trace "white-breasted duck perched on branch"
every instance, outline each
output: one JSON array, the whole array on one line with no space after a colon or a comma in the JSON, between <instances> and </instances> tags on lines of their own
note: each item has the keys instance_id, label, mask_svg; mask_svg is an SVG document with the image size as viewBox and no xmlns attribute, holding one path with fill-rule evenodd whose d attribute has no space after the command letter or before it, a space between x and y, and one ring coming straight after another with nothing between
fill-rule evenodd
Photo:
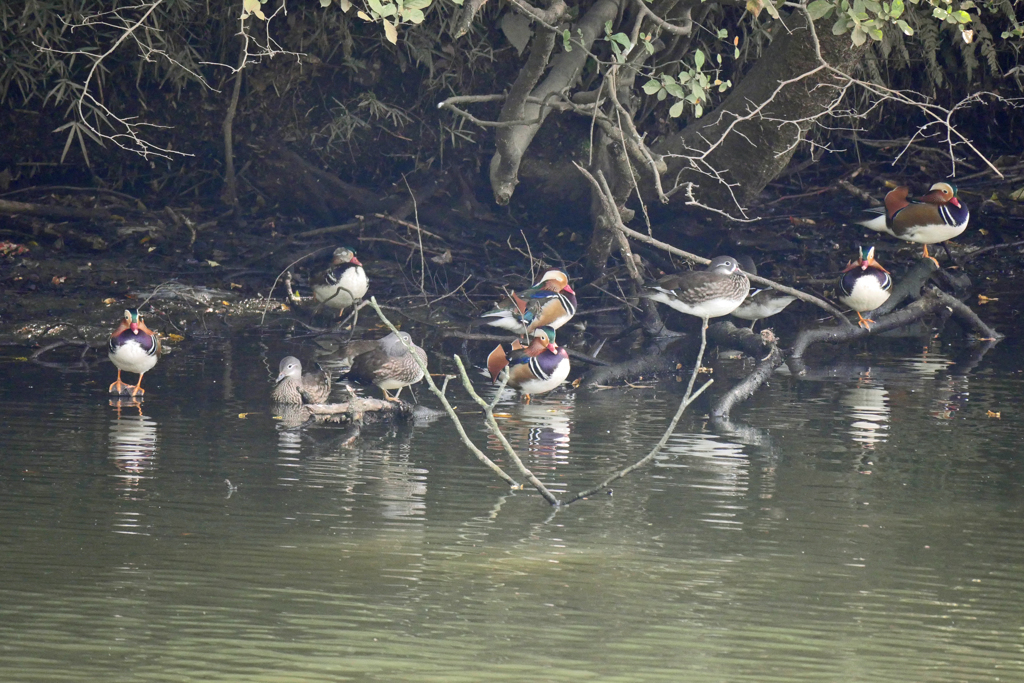
<instances>
[{"instance_id":1,"label":"white-breasted duck perched on branch","mask_svg":"<svg viewBox=\"0 0 1024 683\"><path fill-rule=\"evenodd\" d=\"M798 297L783 293L770 287L750 291L742 303L731 314L738 318L751 321L751 330L758 321L776 315L786 309ZM757 275L757 269L752 259L746 256L740 256L738 260L744 271L752 275Z\"/></svg>"},{"instance_id":2,"label":"white-breasted duck perched on branch","mask_svg":"<svg viewBox=\"0 0 1024 683\"><path fill-rule=\"evenodd\" d=\"M144 394L141 384L143 375L155 366L161 352L160 336L147 327L140 312L136 309L126 309L119 325L110 336L108 344L108 356L118 370L116 381L110 385L108 391L112 394L140 397ZM121 370L139 374L137 385L131 385L121 381Z\"/></svg>"},{"instance_id":3,"label":"white-breasted duck perched on branch","mask_svg":"<svg viewBox=\"0 0 1024 683\"><path fill-rule=\"evenodd\" d=\"M558 329L573 317L577 308L577 299L565 272L558 270L549 270L544 273L539 281L530 288L517 293L513 292L493 309L481 316L485 323L507 330L521 336L531 335L538 328L545 326Z\"/></svg>"},{"instance_id":4,"label":"white-breasted duck perched on branch","mask_svg":"<svg viewBox=\"0 0 1024 683\"><path fill-rule=\"evenodd\" d=\"M909 188L905 186L896 187L885 196L883 209L868 209L869 213L879 214L870 219L859 221L860 225L875 231L889 234L902 240L922 244L924 258L935 259L928 254L928 245L940 243L958 236L966 229L970 216L969 208L958 200L956 186L947 182L938 182L932 185L928 193L916 200L908 199Z\"/></svg>"},{"instance_id":5,"label":"white-breasted duck perched on branch","mask_svg":"<svg viewBox=\"0 0 1024 683\"><path fill-rule=\"evenodd\" d=\"M276 385L272 393L272 397L275 402L281 404L300 405L304 403L320 404L325 402L330 394L331 386L330 375L321 369L316 372L302 374L302 363L291 355L281 360Z\"/></svg>"},{"instance_id":6,"label":"white-breasted duck perched on branch","mask_svg":"<svg viewBox=\"0 0 1024 683\"><path fill-rule=\"evenodd\" d=\"M356 257L354 251L346 247L339 247L333 253L332 261L327 269L312 278L311 283L315 299L326 306L339 310L339 316L349 307L364 296L368 290L368 279L362 264Z\"/></svg>"},{"instance_id":7,"label":"white-breasted duck perched on branch","mask_svg":"<svg viewBox=\"0 0 1024 683\"><path fill-rule=\"evenodd\" d=\"M749 293L750 285L748 278L742 271L737 260L728 256L718 256L709 263L705 271L689 271L663 276L654 284L647 287L643 296L667 305L683 313L701 318L706 328L709 318L724 316L734 312L743 302Z\"/></svg>"},{"instance_id":8,"label":"white-breasted duck perched on branch","mask_svg":"<svg viewBox=\"0 0 1024 683\"><path fill-rule=\"evenodd\" d=\"M873 320L863 317L862 313L873 311L884 303L889 298L892 285L892 279L888 271L874 259L874 246L867 248L861 248L858 260L849 264L843 271L840 278L839 287L842 293L839 298L842 303L857 312L860 326L868 330Z\"/></svg>"}]
</instances>

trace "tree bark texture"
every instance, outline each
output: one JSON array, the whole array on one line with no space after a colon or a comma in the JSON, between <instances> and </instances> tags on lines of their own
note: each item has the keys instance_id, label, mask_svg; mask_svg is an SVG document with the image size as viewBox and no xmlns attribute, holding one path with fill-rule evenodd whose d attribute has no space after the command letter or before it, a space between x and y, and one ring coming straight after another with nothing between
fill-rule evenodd
<instances>
[{"instance_id":1,"label":"tree bark texture","mask_svg":"<svg viewBox=\"0 0 1024 683\"><path fill-rule=\"evenodd\" d=\"M520 120L537 122L500 129L496 139L497 149L490 162L490 182L496 202L500 205L507 205L518 182L518 170L523 156L550 110L535 102L528 102L514 97L512 92L500 117L501 121ZM597 38L603 35L605 23L616 19L625 0L598 0L571 29L573 38L581 41L586 49L577 46L570 52L561 52L551 59L547 76L532 89L530 96L541 99L556 94L575 83L588 57L590 47ZM544 32L539 32L534 39L535 44L544 39ZM535 49L544 50L544 45L531 45L531 59ZM549 33L547 39L553 40L553 36ZM524 69L531 66L530 59Z\"/></svg>"},{"instance_id":2,"label":"tree bark texture","mask_svg":"<svg viewBox=\"0 0 1024 683\"><path fill-rule=\"evenodd\" d=\"M653 146L653 152L664 156L670 170L664 175L666 188L693 182L694 199L703 204L735 214L741 205L756 197L788 164L799 142L813 123L810 119L826 112L844 83L828 70L823 69L780 88L780 84L811 71L820 65L804 12L792 12L777 23L775 38L763 55L715 111L695 121L675 135L664 137ZM853 47L849 34L834 36L823 21L817 32L822 57L833 67L846 71L859 60L865 48ZM685 191L673 195L673 206L687 200ZM736 119L747 115L760 105L760 113L742 121ZM718 171L720 179L707 175L709 168Z\"/></svg>"}]
</instances>

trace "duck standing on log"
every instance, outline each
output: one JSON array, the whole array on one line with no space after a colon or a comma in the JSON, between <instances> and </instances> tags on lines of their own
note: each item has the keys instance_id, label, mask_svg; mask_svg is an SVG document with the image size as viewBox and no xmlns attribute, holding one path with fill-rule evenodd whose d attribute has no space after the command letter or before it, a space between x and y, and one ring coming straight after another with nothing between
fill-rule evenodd
<instances>
[{"instance_id":1,"label":"duck standing on log","mask_svg":"<svg viewBox=\"0 0 1024 683\"><path fill-rule=\"evenodd\" d=\"M861 247L858 260L849 264L842 272L839 287L842 293L839 297L840 301L857 313L860 326L870 331L870 325L875 321L864 317L861 313L872 311L880 306L889 298L892 285L892 279L888 271L877 262L874 257L875 250L873 246L868 248Z\"/></svg>"},{"instance_id":2,"label":"duck standing on log","mask_svg":"<svg viewBox=\"0 0 1024 683\"><path fill-rule=\"evenodd\" d=\"M567 351L555 343L555 330L548 325L535 330L530 344L526 346L517 341L513 342L508 351L500 344L487 357L487 368L494 383L507 367L508 377L507 385L518 390L523 394L524 401L530 403L530 395L550 392L565 381L570 371L570 362Z\"/></svg>"},{"instance_id":3,"label":"duck standing on log","mask_svg":"<svg viewBox=\"0 0 1024 683\"><path fill-rule=\"evenodd\" d=\"M378 385L388 401L397 401L403 388L419 382L424 378L424 371L413 355L414 352L425 366L427 362L427 354L422 348L414 344L409 333L401 331L396 333L392 333L378 340L363 340L351 342L340 349L337 353L337 357L344 362L352 362L347 376L355 382ZM389 391L398 392L392 397Z\"/></svg>"},{"instance_id":4,"label":"duck standing on log","mask_svg":"<svg viewBox=\"0 0 1024 683\"><path fill-rule=\"evenodd\" d=\"M493 309L482 316L486 323L515 333L520 336L528 336L541 327L560 328L573 317L577 308L577 299L565 272L558 270L547 270L540 280L530 288L517 293L513 292Z\"/></svg>"},{"instance_id":5,"label":"duck standing on log","mask_svg":"<svg viewBox=\"0 0 1024 683\"><path fill-rule=\"evenodd\" d=\"M928 252L928 245L940 243L958 236L966 229L970 216L969 208L958 200L956 185L946 182L934 183L927 194L916 200L908 199L909 188L905 186L896 187L886 195L883 208L867 210L880 215L858 223L868 229L889 234L902 240L922 244L924 257L938 263Z\"/></svg>"},{"instance_id":6,"label":"duck standing on log","mask_svg":"<svg viewBox=\"0 0 1024 683\"><path fill-rule=\"evenodd\" d=\"M705 329L709 318L724 316L734 312L747 297L750 287L749 280L736 259L729 256L718 256L710 261L706 269L701 271L689 271L663 276L653 285L648 286L642 296L667 305L683 313L701 318Z\"/></svg>"},{"instance_id":7,"label":"duck standing on log","mask_svg":"<svg viewBox=\"0 0 1024 683\"><path fill-rule=\"evenodd\" d=\"M333 253L332 261L327 269L312 278L311 283L315 299L330 308L337 309L339 317L347 307L351 306L365 295L368 289L368 279L362 264L355 256L355 252L346 247L339 247Z\"/></svg>"},{"instance_id":8,"label":"duck standing on log","mask_svg":"<svg viewBox=\"0 0 1024 683\"><path fill-rule=\"evenodd\" d=\"M140 397L144 394L141 384L143 375L155 366L161 352L160 336L147 327L138 309L126 309L119 325L110 336L108 356L118 370L117 379L110 386L108 392L112 394ZM137 385L131 385L121 381L121 370L139 374Z\"/></svg>"}]
</instances>

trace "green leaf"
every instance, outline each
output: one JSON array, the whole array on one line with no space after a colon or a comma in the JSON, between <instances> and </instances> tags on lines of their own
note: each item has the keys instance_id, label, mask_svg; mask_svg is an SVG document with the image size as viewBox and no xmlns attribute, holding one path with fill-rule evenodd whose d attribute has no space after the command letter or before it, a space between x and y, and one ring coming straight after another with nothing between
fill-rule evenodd
<instances>
[{"instance_id":1,"label":"green leaf","mask_svg":"<svg viewBox=\"0 0 1024 683\"><path fill-rule=\"evenodd\" d=\"M718 85L719 93L721 93L728 89L731 85L731 80L728 80Z\"/></svg>"},{"instance_id":2,"label":"green leaf","mask_svg":"<svg viewBox=\"0 0 1024 683\"><path fill-rule=\"evenodd\" d=\"M933 9L932 16L940 20L944 20L950 15L947 11L941 8L935 7Z\"/></svg>"},{"instance_id":3,"label":"green leaf","mask_svg":"<svg viewBox=\"0 0 1024 683\"><path fill-rule=\"evenodd\" d=\"M671 118L675 118L679 117L682 113L685 106L685 101L679 101L672 105L669 111L669 115Z\"/></svg>"},{"instance_id":4,"label":"green leaf","mask_svg":"<svg viewBox=\"0 0 1024 683\"><path fill-rule=\"evenodd\" d=\"M651 79L646 82L642 87L643 91L648 95L652 95L661 90L661 84L658 80Z\"/></svg>"},{"instance_id":5,"label":"green leaf","mask_svg":"<svg viewBox=\"0 0 1024 683\"><path fill-rule=\"evenodd\" d=\"M734 51L734 60L739 58L740 52L739 48L735 46Z\"/></svg>"},{"instance_id":6,"label":"green leaf","mask_svg":"<svg viewBox=\"0 0 1024 683\"><path fill-rule=\"evenodd\" d=\"M666 99L667 95L667 90L663 89L658 92L657 98L659 101L663 101Z\"/></svg>"},{"instance_id":7,"label":"green leaf","mask_svg":"<svg viewBox=\"0 0 1024 683\"><path fill-rule=\"evenodd\" d=\"M703 66L705 62L705 56L702 50L698 49L695 53L694 58L694 62L697 70L700 70Z\"/></svg>"},{"instance_id":8,"label":"green leaf","mask_svg":"<svg viewBox=\"0 0 1024 683\"><path fill-rule=\"evenodd\" d=\"M951 16L955 18L958 23L962 24L966 24L971 22L971 16L967 12L960 10L953 12Z\"/></svg>"},{"instance_id":9,"label":"green leaf","mask_svg":"<svg viewBox=\"0 0 1024 683\"><path fill-rule=\"evenodd\" d=\"M832 30L833 35L841 35L847 32L848 28L848 22L847 17L843 15L839 17L833 25Z\"/></svg>"},{"instance_id":10,"label":"green leaf","mask_svg":"<svg viewBox=\"0 0 1024 683\"><path fill-rule=\"evenodd\" d=\"M893 0L892 4L889 10L889 14L892 18L896 19L902 16L905 10L905 6L902 0Z\"/></svg>"},{"instance_id":11,"label":"green leaf","mask_svg":"<svg viewBox=\"0 0 1024 683\"><path fill-rule=\"evenodd\" d=\"M648 54L651 55L655 54L655 49L653 43L649 40L644 40L643 45Z\"/></svg>"},{"instance_id":12,"label":"green leaf","mask_svg":"<svg viewBox=\"0 0 1024 683\"><path fill-rule=\"evenodd\" d=\"M668 93L678 98L682 98L685 96L685 92L679 84L673 83L665 87Z\"/></svg>"},{"instance_id":13,"label":"green leaf","mask_svg":"<svg viewBox=\"0 0 1024 683\"><path fill-rule=\"evenodd\" d=\"M703 114L703 106L699 103L694 105L694 110L695 116L696 118L700 118Z\"/></svg>"},{"instance_id":14,"label":"green leaf","mask_svg":"<svg viewBox=\"0 0 1024 683\"><path fill-rule=\"evenodd\" d=\"M332 0L320 0L320 4L322 8L326 8L326 7L330 6Z\"/></svg>"},{"instance_id":15,"label":"green leaf","mask_svg":"<svg viewBox=\"0 0 1024 683\"><path fill-rule=\"evenodd\" d=\"M780 15L772 0L766 0L764 7L770 16L775 19L779 19Z\"/></svg>"},{"instance_id":16,"label":"green leaf","mask_svg":"<svg viewBox=\"0 0 1024 683\"><path fill-rule=\"evenodd\" d=\"M661 76L661 82L666 86L673 84L677 82L675 78L671 74L663 73Z\"/></svg>"},{"instance_id":17,"label":"green leaf","mask_svg":"<svg viewBox=\"0 0 1024 683\"><path fill-rule=\"evenodd\" d=\"M724 29L719 29L717 33L717 36L719 40L724 40L728 38L728 30L723 28Z\"/></svg>"},{"instance_id":18,"label":"green leaf","mask_svg":"<svg viewBox=\"0 0 1024 683\"><path fill-rule=\"evenodd\" d=\"M914 35L914 30L905 20L899 19L895 22L900 29L906 36L910 36Z\"/></svg>"},{"instance_id":19,"label":"green leaf","mask_svg":"<svg viewBox=\"0 0 1024 683\"><path fill-rule=\"evenodd\" d=\"M808 5L807 10L812 20L816 20L826 16L832 11L833 5L827 0L815 0Z\"/></svg>"},{"instance_id":20,"label":"green leaf","mask_svg":"<svg viewBox=\"0 0 1024 683\"><path fill-rule=\"evenodd\" d=\"M697 99L703 100L707 99L705 91L700 85L694 83L692 87L692 91L693 95L695 95Z\"/></svg>"},{"instance_id":21,"label":"green leaf","mask_svg":"<svg viewBox=\"0 0 1024 683\"><path fill-rule=\"evenodd\" d=\"M404 8L407 10L417 9L418 10L423 10L430 6L432 0L406 0L404 3Z\"/></svg>"},{"instance_id":22,"label":"green leaf","mask_svg":"<svg viewBox=\"0 0 1024 683\"><path fill-rule=\"evenodd\" d=\"M872 39L876 41L881 42L883 38L883 33L880 27L875 25L871 25L866 27L866 32Z\"/></svg>"},{"instance_id":23,"label":"green leaf","mask_svg":"<svg viewBox=\"0 0 1024 683\"><path fill-rule=\"evenodd\" d=\"M571 38L571 34L569 29L565 29L562 34L563 40L563 49L567 52L572 52Z\"/></svg>"},{"instance_id":24,"label":"green leaf","mask_svg":"<svg viewBox=\"0 0 1024 683\"><path fill-rule=\"evenodd\" d=\"M403 10L402 15L403 20L407 21L414 24L419 24L424 21L425 17L424 13L418 9L409 9L407 8Z\"/></svg>"},{"instance_id":25,"label":"green leaf","mask_svg":"<svg viewBox=\"0 0 1024 683\"><path fill-rule=\"evenodd\" d=\"M857 46L861 46L866 42L867 36L861 26L855 26L853 29L851 38L854 45Z\"/></svg>"},{"instance_id":26,"label":"green leaf","mask_svg":"<svg viewBox=\"0 0 1024 683\"><path fill-rule=\"evenodd\" d=\"M623 48L628 49L631 47L631 43L627 35L620 32L610 36L610 39L620 44Z\"/></svg>"},{"instance_id":27,"label":"green leaf","mask_svg":"<svg viewBox=\"0 0 1024 683\"><path fill-rule=\"evenodd\" d=\"M367 4L368 4L371 11L378 16L383 16L383 7L380 0L367 0Z\"/></svg>"},{"instance_id":28,"label":"green leaf","mask_svg":"<svg viewBox=\"0 0 1024 683\"><path fill-rule=\"evenodd\" d=\"M681 84L685 84L691 80L691 74L688 72L681 72L678 77L678 82Z\"/></svg>"}]
</instances>

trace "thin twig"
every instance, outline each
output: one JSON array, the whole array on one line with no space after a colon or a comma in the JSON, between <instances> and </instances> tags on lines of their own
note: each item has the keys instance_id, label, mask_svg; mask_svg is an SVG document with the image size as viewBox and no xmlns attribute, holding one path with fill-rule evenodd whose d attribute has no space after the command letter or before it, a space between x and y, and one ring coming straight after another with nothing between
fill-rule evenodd
<instances>
[{"instance_id":1,"label":"thin twig","mask_svg":"<svg viewBox=\"0 0 1024 683\"><path fill-rule=\"evenodd\" d=\"M507 382L507 372L499 387L494 402L488 404L474 389L460 357L455 354L454 359L458 367L464 387L469 394L484 410L485 419L491 431L497 438L503 447L506 453L518 468L520 472L538 491L550 504L557 507L561 503L524 464L504 435L493 415L493 410Z\"/></svg>"},{"instance_id":2,"label":"thin twig","mask_svg":"<svg viewBox=\"0 0 1024 683\"><path fill-rule=\"evenodd\" d=\"M697 359L685 394L681 401L676 413L659 441L647 455L632 465L616 473L592 488L576 494L562 505L568 505L605 489L613 482L625 476L648 463L659 453L673 433L686 408L704 392L715 380L710 379L691 395L691 391L700 369L706 345L706 321L702 327L701 344Z\"/></svg>"},{"instance_id":3,"label":"thin twig","mask_svg":"<svg viewBox=\"0 0 1024 683\"><path fill-rule=\"evenodd\" d=\"M405 340L402 336L398 335L399 339L409 351L412 357L424 373L424 379L427 383L430 390L441 402L448 415L453 422L463 442L474 455L514 489L520 490L524 488L488 457L471 441L466 432L454 409L445 396L443 391L437 387L430 374L426 364ZM383 323L393 332L397 335L399 331L384 314L375 298L371 296L369 303Z\"/></svg>"}]
</instances>

